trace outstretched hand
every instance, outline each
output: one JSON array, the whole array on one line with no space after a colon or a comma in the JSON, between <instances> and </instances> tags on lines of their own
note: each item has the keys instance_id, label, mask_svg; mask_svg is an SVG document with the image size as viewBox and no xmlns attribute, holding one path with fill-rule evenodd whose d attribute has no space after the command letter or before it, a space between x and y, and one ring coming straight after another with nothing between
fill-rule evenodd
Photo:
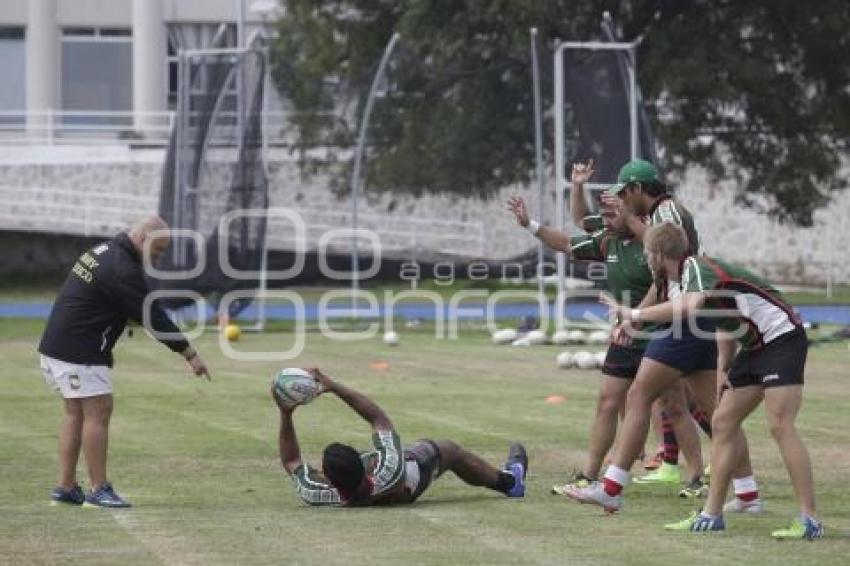
<instances>
[{"instance_id":1,"label":"outstretched hand","mask_svg":"<svg viewBox=\"0 0 850 566\"><path fill-rule=\"evenodd\" d=\"M199 355L196 352L195 355L188 359L187 362L189 365L193 374L198 377L204 377L207 381L211 381L211 377L208 370L207 366Z\"/></svg>"},{"instance_id":2,"label":"outstretched hand","mask_svg":"<svg viewBox=\"0 0 850 566\"><path fill-rule=\"evenodd\" d=\"M324 373L318 368L305 368L308 373L319 383L320 387L319 395L332 390L335 382L334 383L333 379Z\"/></svg>"},{"instance_id":3,"label":"outstretched hand","mask_svg":"<svg viewBox=\"0 0 850 566\"><path fill-rule=\"evenodd\" d=\"M613 296L608 293L602 292L604 293L600 293L600 302L608 307L609 313L610 316L618 320L625 321L630 319L631 309L621 305L617 301Z\"/></svg>"},{"instance_id":4,"label":"outstretched hand","mask_svg":"<svg viewBox=\"0 0 850 566\"><path fill-rule=\"evenodd\" d=\"M514 215L518 224L522 227L528 227L530 220L526 205L522 197L510 197L508 201L508 208Z\"/></svg>"},{"instance_id":5,"label":"outstretched hand","mask_svg":"<svg viewBox=\"0 0 850 566\"><path fill-rule=\"evenodd\" d=\"M589 159L586 163L578 162L573 164L572 168L571 179L572 182L578 184L584 184L592 177L595 172L593 159Z\"/></svg>"}]
</instances>

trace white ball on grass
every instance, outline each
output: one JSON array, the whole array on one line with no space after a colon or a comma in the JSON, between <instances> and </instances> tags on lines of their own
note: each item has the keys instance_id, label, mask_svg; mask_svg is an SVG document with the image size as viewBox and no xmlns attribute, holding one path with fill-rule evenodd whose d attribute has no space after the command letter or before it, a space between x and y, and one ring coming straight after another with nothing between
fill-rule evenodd
<instances>
[{"instance_id":1,"label":"white ball on grass","mask_svg":"<svg viewBox=\"0 0 850 566\"><path fill-rule=\"evenodd\" d=\"M566 351L558 354L556 360L557 367L562 369L566 369L570 368L574 366L574 356L572 352Z\"/></svg>"},{"instance_id":2,"label":"white ball on grass","mask_svg":"<svg viewBox=\"0 0 850 566\"><path fill-rule=\"evenodd\" d=\"M595 353L595 355L597 367L602 368L604 365L605 360L607 355L607 351L600 351Z\"/></svg>"},{"instance_id":3,"label":"white ball on grass","mask_svg":"<svg viewBox=\"0 0 850 566\"><path fill-rule=\"evenodd\" d=\"M531 345L541 345L546 344L548 340L546 332L542 330L532 330L527 333L526 336L527 339Z\"/></svg>"},{"instance_id":4,"label":"white ball on grass","mask_svg":"<svg viewBox=\"0 0 850 566\"><path fill-rule=\"evenodd\" d=\"M585 351L578 351L574 356L575 365L581 369L596 369L596 359L593 353Z\"/></svg>"},{"instance_id":5,"label":"white ball on grass","mask_svg":"<svg viewBox=\"0 0 850 566\"><path fill-rule=\"evenodd\" d=\"M503 345L512 343L513 341L517 339L517 331L514 329L507 328L495 331L492 335L492 341L496 344Z\"/></svg>"},{"instance_id":6,"label":"white ball on grass","mask_svg":"<svg viewBox=\"0 0 850 566\"><path fill-rule=\"evenodd\" d=\"M602 330L598 330L590 333L588 337L588 344L598 345L605 344L609 341L610 332Z\"/></svg>"},{"instance_id":7,"label":"white ball on grass","mask_svg":"<svg viewBox=\"0 0 850 566\"><path fill-rule=\"evenodd\" d=\"M394 331L389 331L384 334L383 340L385 344L391 346L395 346L399 344L400 338L398 334Z\"/></svg>"},{"instance_id":8,"label":"white ball on grass","mask_svg":"<svg viewBox=\"0 0 850 566\"><path fill-rule=\"evenodd\" d=\"M559 330L554 332L551 338L551 342L556 345L567 345L569 342L569 332L566 330Z\"/></svg>"}]
</instances>

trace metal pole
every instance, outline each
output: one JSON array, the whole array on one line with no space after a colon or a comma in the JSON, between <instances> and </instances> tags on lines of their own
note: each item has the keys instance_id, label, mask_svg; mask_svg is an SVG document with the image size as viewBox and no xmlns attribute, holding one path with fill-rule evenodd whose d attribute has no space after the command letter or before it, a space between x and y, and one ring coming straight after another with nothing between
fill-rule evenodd
<instances>
[{"instance_id":1,"label":"metal pole","mask_svg":"<svg viewBox=\"0 0 850 566\"><path fill-rule=\"evenodd\" d=\"M363 114L361 119L360 128L355 154L350 186L351 192L351 224L352 228L351 241L351 303L352 315L356 318L357 306L357 296L359 289L359 259L357 247L357 230L358 226L357 211L361 171L369 120L378 86L394 49L401 36L397 31L391 38L386 46L373 80L367 97Z\"/></svg>"},{"instance_id":2,"label":"metal pole","mask_svg":"<svg viewBox=\"0 0 850 566\"><path fill-rule=\"evenodd\" d=\"M562 232L566 230L564 193L565 189L565 145L564 102L563 45L559 39L556 43L556 50L554 62L555 134L555 148L556 220L555 224ZM564 303L566 268L566 259L563 252L556 253L558 287L555 308L555 330L562 330L565 326L563 307Z\"/></svg>"},{"instance_id":3,"label":"metal pole","mask_svg":"<svg viewBox=\"0 0 850 566\"><path fill-rule=\"evenodd\" d=\"M530 35L532 66L532 76L535 143L536 170L538 189L538 217L540 222L544 222L544 208L545 188L543 154L540 83L538 54L537 49L537 36L538 32L536 28L530 28ZM542 241L538 241L538 259L536 273L538 281L539 320L544 320L544 314L543 310L547 308L543 277L544 249Z\"/></svg>"},{"instance_id":4,"label":"metal pole","mask_svg":"<svg viewBox=\"0 0 850 566\"><path fill-rule=\"evenodd\" d=\"M631 64L628 68L629 81L630 85L629 109L630 131L630 152L632 161L638 157L638 136L637 113L637 92L636 69L636 64L637 46L633 45L629 50L629 54L631 58Z\"/></svg>"}]
</instances>

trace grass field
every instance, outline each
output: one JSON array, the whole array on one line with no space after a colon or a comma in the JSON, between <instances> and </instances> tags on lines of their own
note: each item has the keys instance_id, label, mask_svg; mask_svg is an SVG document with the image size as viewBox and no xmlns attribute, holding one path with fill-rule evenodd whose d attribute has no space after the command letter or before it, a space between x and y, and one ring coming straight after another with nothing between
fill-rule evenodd
<instances>
[{"instance_id":1,"label":"grass field","mask_svg":"<svg viewBox=\"0 0 850 566\"><path fill-rule=\"evenodd\" d=\"M145 336L122 340L116 352L116 405L112 428L110 478L136 508L123 511L49 507L47 495L55 480L57 428L61 403L42 384L34 348L43 322L0 320L0 564L569 564L586 563L847 564L850 553L850 420L849 353L843 344L813 349L808 368L806 399L799 423L814 460L818 494L828 538L814 543L773 541L768 532L785 525L796 511L789 484L760 410L747 426L754 462L769 509L760 517L728 517L728 532L717 535L673 534L660 529L665 521L685 517L692 507L667 488L630 487L624 511L608 518L599 509L579 506L549 494L549 487L581 465L599 374L554 369L555 347L529 349L491 346L485 334L469 334L456 341L437 340L424 333L403 333L401 346L393 350L378 342L330 342L317 334L309 335L305 354L288 365L317 365L376 399L391 415L404 442L421 437L448 437L500 464L511 439L526 442L532 462L527 499L510 501L490 491L471 489L452 476L443 477L414 506L374 509L313 509L299 503L276 457L276 411L267 395L268 379L279 363L237 363L220 355L213 335L198 342L214 374L211 384L187 378L182 361ZM336 399L326 396L295 412L304 457L315 463L322 447L332 439L367 447L368 428ZM245 336L239 345L246 349L287 350L292 337L284 332ZM559 406L542 402L550 394L563 394L568 400ZM386 371L370 369L370 361L388 361Z\"/></svg>"}]
</instances>

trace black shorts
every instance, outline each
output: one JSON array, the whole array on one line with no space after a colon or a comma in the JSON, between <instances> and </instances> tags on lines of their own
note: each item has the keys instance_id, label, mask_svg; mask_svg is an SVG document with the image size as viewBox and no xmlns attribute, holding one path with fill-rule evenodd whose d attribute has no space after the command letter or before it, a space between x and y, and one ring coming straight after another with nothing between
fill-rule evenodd
<instances>
[{"instance_id":1,"label":"black shorts","mask_svg":"<svg viewBox=\"0 0 850 566\"><path fill-rule=\"evenodd\" d=\"M610 344L608 348L602 369L602 374L625 379L634 379L636 375L644 354L644 349L627 347L615 344Z\"/></svg>"},{"instance_id":2,"label":"black shorts","mask_svg":"<svg viewBox=\"0 0 850 566\"><path fill-rule=\"evenodd\" d=\"M418 483L412 490L409 496L408 502L412 503L430 486L434 479L438 478L443 472L442 463L442 459L439 448L433 441L425 439L419 439L411 446L404 448L404 455L405 463L414 461L418 468L419 474L419 479Z\"/></svg>"},{"instance_id":3,"label":"black shorts","mask_svg":"<svg viewBox=\"0 0 850 566\"><path fill-rule=\"evenodd\" d=\"M733 388L737 388L757 385L765 388L794 385L802 385L804 381L804 371L808 348L808 341L805 331L801 326L792 331L782 335L758 350L741 350L733 360L729 373L729 381Z\"/></svg>"}]
</instances>

